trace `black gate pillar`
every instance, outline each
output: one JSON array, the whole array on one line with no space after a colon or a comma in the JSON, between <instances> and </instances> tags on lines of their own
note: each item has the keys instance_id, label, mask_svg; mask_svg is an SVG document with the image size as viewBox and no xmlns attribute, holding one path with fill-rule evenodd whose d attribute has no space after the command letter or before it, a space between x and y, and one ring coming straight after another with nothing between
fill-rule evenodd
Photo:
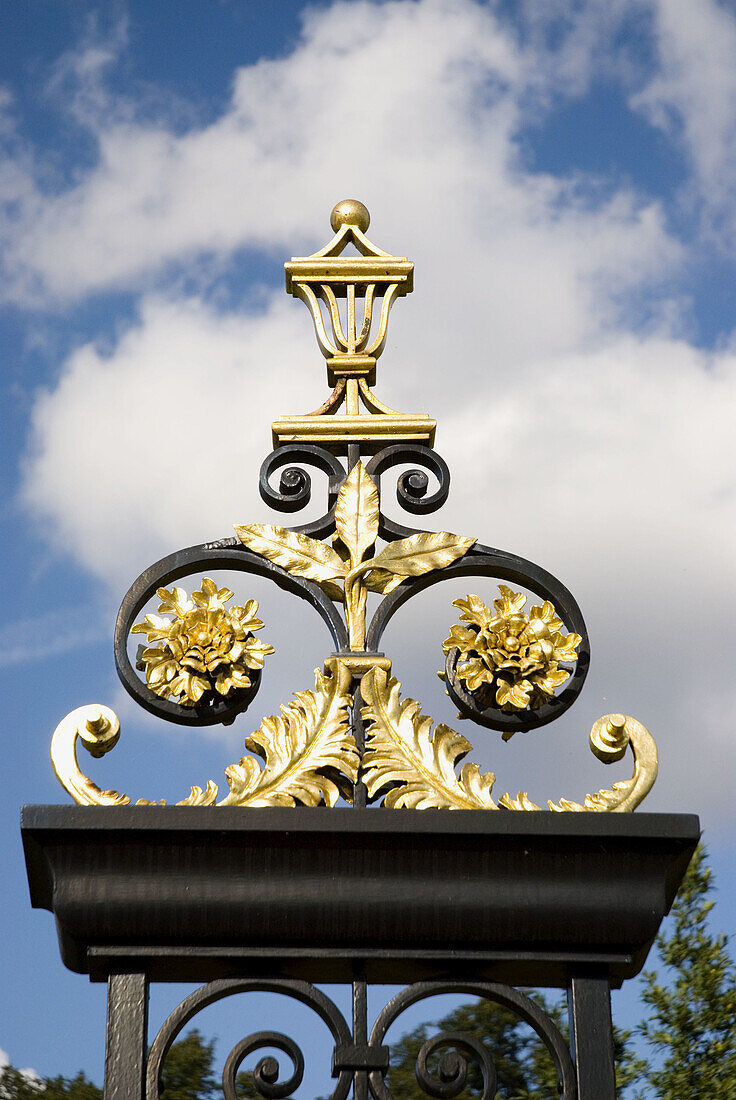
<instances>
[{"instance_id":1,"label":"black gate pillar","mask_svg":"<svg viewBox=\"0 0 736 1100\"><path fill-rule=\"evenodd\" d=\"M63 963L109 985L105 1100L158 1100L165 1055L184 1027L208 1004L236 994L272 992L308 1005L332 1033L333 1100L390 1100L388 1030L408 1008L440 992L479 997L503 1006L536 1031L556 1065L563 1100L613 1100L616 1092L609 990L639 973L697 842L700 824L695 816L632 814L656 780L657 748L648 730L632 716L605 714L591 728L589 747L605 765L633 756L632 774L582 799L536 804L526 793L494 795L495 775L464 759L473 749L465 735L422 714L419 702L406 696L380 641L394 614L423 589L453 577L472 585L436 646L448 695L459 716L508 738L549 725L577 701L589 668L590 644L581 610L566 585L534 563L465 535L400 526L382 508L382 478L397 470L396 499L407 513L424 517L440 508L449 494L450 470L434 449L435 420L390 409L372 392L392 303L413 289L413 263L371 244L366 207L351 199L332 210L333 238L322 250L286 263L286 288L310 308L332 392L314 413L284 417L272 424L273 450L261 466L260 496L275 509L290 514L310 503L312 467L327 478L325 513L298 527L245 523L223 538L177 551L144 570L122 601L115 632L115 661L123 686L141 706L163 719L191 726L230 723L253 705L273 647L256 633L265 627L241 580L254 575L304 600L332 636L312 689L300 690L245 738L246 754L226 769L226 792L211 780L171 807L100 788L78 766L79 743L96 758L114 749L121 731L116 715L104 705L79 707L60 722L51 741L52 766L76 807L25 806L22 825L32 904L55 913ZM487 1098L496 1094L497 1071L491 1052L472 1035L439 1034L422 1045L415 1070L426 1096L459 1096L470 1059L478 1065ZM233 1100L237 1072L246 1057L271 1048L292 1063L287 1072L269 1055L254 1070L255 1092L270 1100L292 1094L303 1080L304 1056L292 1039L280 1033L256 1031L236 1044L223 1066L223 1094ZM148 982L204 982L162 1022L148 1044ZM570 1038L520 988L568 989ZM367 1015L367 983L404 986L372 1022ZM350 1022L317 984L352 983L353 1009ZM208 574L223 569L238 576L238 598ZM482 496L476 513L498 519ZM133 657L135 634L147 640Z\"/></svg>"}]
</instances>

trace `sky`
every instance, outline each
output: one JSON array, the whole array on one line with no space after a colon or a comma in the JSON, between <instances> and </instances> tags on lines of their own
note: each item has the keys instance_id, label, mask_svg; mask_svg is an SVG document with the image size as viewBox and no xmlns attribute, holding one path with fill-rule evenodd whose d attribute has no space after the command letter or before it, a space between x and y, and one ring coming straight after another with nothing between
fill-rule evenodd
<instances>
[{"instance_id":1,"label":"sky","mask_svg":"<svg viewBox=\"0 0 736 1100\"><path fill-rule=\"evenodd\" d=\"M56 722L85 701L112 705L124 726L119 746L105 761L84 760L94 780L138 797L178 799L241 755L242 738L311 678L332 646L320 621L266 584L235 577L237 594L260 599L265 638L277 647L251 710L228 729L189 731L135 712L113 672L112 635L116 607L139 572L167 552L231 534L233 523L282 522L258 498L258 473L276 416L310 411L328 395L307 310L283 292L283 261L326 244L332 205L353 196L371 210L370 238L381 248L415 261L415 290L393 313L375 392L390 406L438 418L437 447L454 476L449 503L429 523L523 555L556 574L578 598L591 636L592 667L582 696L561 721L505 744L487 730L469 734L478 762L498 773L497 791L527 789L535 800L577 798L628 774L625 761L605 771L586 749L590 725L615 709L641 719L660 745L660 777L646 810L699 813L719 885L718 926L733 931L736 894L732 669L734 606L734 419L736 383L736 3L716 0L405 0L116 2L18 0L4 5L0 55L0 324L4 425L0 473L5 582L0 610L0 667L4 705L4 878L2 930L7 946L0 1043L14 1065L101 1079L105 991L61 967L50 914L30 911L18 830L19 804L67 802L47 759ZM399 614L384 638L397 676L438 722L455 718L434 675L457 592L436 587ZM624 1023L635 1010L635 990L617 1000ZM153 1010L177 1002L171 989L155 993Z\"/></svg>"}]
</instances>

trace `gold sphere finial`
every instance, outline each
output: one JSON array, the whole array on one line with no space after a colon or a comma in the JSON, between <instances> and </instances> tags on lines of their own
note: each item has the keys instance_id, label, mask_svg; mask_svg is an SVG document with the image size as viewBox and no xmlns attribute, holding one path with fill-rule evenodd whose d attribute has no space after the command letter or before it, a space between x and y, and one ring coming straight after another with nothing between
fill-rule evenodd
<instances>
[{"instance_id":1,"label":"gold sphere finial","mask_svg":"<svg viewBox=\"0 0 736 1100\"><path fill-rule=\"evenodd\" d=\"M339 202L333 209L330 216L330 223L334 232L338 232L343 225L353 225L364 234L370 225L370 214L365 205L356 199L347 199Z\"/></svg>"}]
</instances>

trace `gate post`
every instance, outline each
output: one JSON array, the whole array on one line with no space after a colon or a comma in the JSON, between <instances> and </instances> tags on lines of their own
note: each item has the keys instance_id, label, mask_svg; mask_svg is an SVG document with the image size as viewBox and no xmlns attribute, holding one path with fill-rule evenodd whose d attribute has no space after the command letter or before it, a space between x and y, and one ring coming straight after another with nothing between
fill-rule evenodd
<instances>
[{"instance_id":1,"label":"gate post","mask_svg":"<svg viewBox=\"0 0 736 1100\"><path fill-rule=\"evenodd\" d=\"M76 807L24 806L22 827L32 904L54 912L64 965L109 985L104 1100L158 1100L166 1053L198 1011L228 996L268 991L298 1001L316 1013L332 1035L333 1100L391 1100L387 1033L406 1009L442 992L484 998L532 1027L555 1063L563 1100L616 1100L610 989L639 973L700 836L698 818L682 814L633 814L657 778L657 748L649 731L630 715L604 714L591 727L589 749L607 766L632 756L633 773L577 801L566 796L537 805L526 792L494 794L495 775L463 760L474 748L466 736L422 713L419 702L406 695L380 642L393 614L429 586L462 578L472 585L436 646L447 694L459 717L509 738L551 724L576 702L588 672L591 648L581 609L565 585L539 565L467 535L401 526L382 510L382 477L399 469L395 498L413 516L431 515L447 500L451 473L434 448L436 422L427 415L398 413L373 393L392 303L413 290L413 263L376 247L366 236L371 217L362 203L347 199L332 210L333 238L323 249L285 264L286 289L310 309L332 392L313 414L285 416L272 424L273 450L260 469L260 497L279 512L299 512L312 498L311 467L327 477L324 515L295 527L250 523L234 526L235 535L178 550L145 569L124 596L115 628L115 661L124 688L148 713L185 726L229 724L253 705L274 646L259 639L258 602L201 573L253 575L303 600L328 628L334 647L313 679L245 738L247 754L226 769L226 792L211 780L171 806L101 788L78 767L80 743L96 758L112 750L121 736L118 717L103 704L79 707L60 722L51 739L52 766ZM470 1034L444 1031L423 1042L416 1061L417 1084L427 1096L457 1097L474 1063L486 1096L496 1096L499 1073L489 1046ZM281 1031L256 1029L236 1043L223 1064L223 1095L235 1100L238 1069L252 1054L271 1049L253 1069L254 1091L267 1100L289 1097L303 1082L305 1058L297 1043ZM148 1049L148 993L150 981L203 983L160 1024ZM570 1041L549 1015L517 986L568 989ZM368 1020L367 984L405 984L372 1022ZM350 1022L318 984L352 983L353 1010ZM148 641L131 657L136 633ZM482 498L473 520L489 512Z\"/></svg>"}]
</instances>

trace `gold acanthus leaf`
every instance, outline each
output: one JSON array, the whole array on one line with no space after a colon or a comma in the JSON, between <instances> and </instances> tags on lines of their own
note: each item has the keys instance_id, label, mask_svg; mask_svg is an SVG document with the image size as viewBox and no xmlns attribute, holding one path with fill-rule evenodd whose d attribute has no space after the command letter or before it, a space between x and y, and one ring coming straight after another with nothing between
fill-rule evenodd
<instances>
[{"instance_id":1,"label":"gold acanthus leaf","mask_svg":"<svg viewBox=\"0 0 736 1100\"><path fill-rule=\"evenodd\" d=\"M340 660L329 660L329 676L315 670L315 690L296 693L295 700L287 706L282 704L280 715L264 718L259 728L245 740L245 747L265 760L262 771L252 757L243 758L225 770L231 793L218 805L263 806L274 805L293 806L297 803L314 807L323 801L333 807L341 792L336 782L324 771L338 773L355 783L361 758L349 727L348 710L352 702L350 691L353 675Z\"/></svg>"},{"instance_id":2,"label":"gold acanthus leaf","mask_svg":"<svg viewBox=\"0 0 736 1100\"><path fill-rule=\"evenodd\" d=\"M361 692L366 704L362 713L367 725L362 775L370 797L385 791L384 805L388 808L500 809L510 811L538 811L542 809L522 790L515 799L506 792L497 803L490 797L495 777L492 773L481 774L477 764L465 763L458 778L454 767L473 748L466 739L444 724L438 724L432 733L432 718L421 715L419 703L411 699L400 700L400 683L375 667L361 680ZM585 797L583 804L567 799L548 803L549 809L556 811L631 812L644 800L655 781L658 767L656 745L649 731L637 719L615 713L598 719L591 730L590 745L595 755L606 764L619 760L630 747L635 761L633 777Z\"/></svg>"},{"instance_id":3,"label":"gold acanthus leaf","mask_svg":"<svg viewBox=\"0 0 736 1100\"><path fill-rule=\"evenodd\" d=\"M367 725L362 775L370 797L387 788L383 804L389 808L497 809L490 794L496 777L491 773L481 774L477 764L466 763L458 778L454 768L473 747L464 737L443 724L438 724L432 732L432 718L421 715L419 703L410 699L400 701L400 682L375 667L361 680L361 691L365 704L362 714Z\"/></svg>"},{"instance_id":4,"label":"gold acanthus leaf","mask_svg":"<svg viewBox=\"0 0 736 1100\"><path fill-rule=\"evenodd\" d=\"M338 494L335 511L336 531L347 550L353 567L361 561L365 553L375 542L378 534L380 506L378 490L361 462L358 462L351 470Z\"/></svg>"},{"instance_id":5,"label":"gold acanthus leaf","mask_svg":"<svg viewBox=\"0 0 736 1100\"><path fill-rule=\"evenodd\" d=\"M264 718L258 729L245 740L245 746L264 760L263 769L254 757L245 757L225 770L230 793L218 805L236 806L303 805L314 806L323 801L330 806L334 805L341 792L336 779L341 776L352 784L357 779L360 757L347 720L351 701L352 673L342 662L330 659L328 675L315 671L315 690L296 693L294 701L282 707L280 715ZM61 783L77 803L84 805L124 805L130 802L129 797L116 791L103 791L79 769L76 757L76 742L80 738L93 756L100 757L112 749L118 740L120 729L116 715L105 706L91 705L74 710L59 723L52 739L51 754L53 767ZM194 785L189 796L176 805L207 806L217 803L218 786L210 779L204 789ZM139 798L137 805L166 804Z\"/></svg>"}]
</instances>

